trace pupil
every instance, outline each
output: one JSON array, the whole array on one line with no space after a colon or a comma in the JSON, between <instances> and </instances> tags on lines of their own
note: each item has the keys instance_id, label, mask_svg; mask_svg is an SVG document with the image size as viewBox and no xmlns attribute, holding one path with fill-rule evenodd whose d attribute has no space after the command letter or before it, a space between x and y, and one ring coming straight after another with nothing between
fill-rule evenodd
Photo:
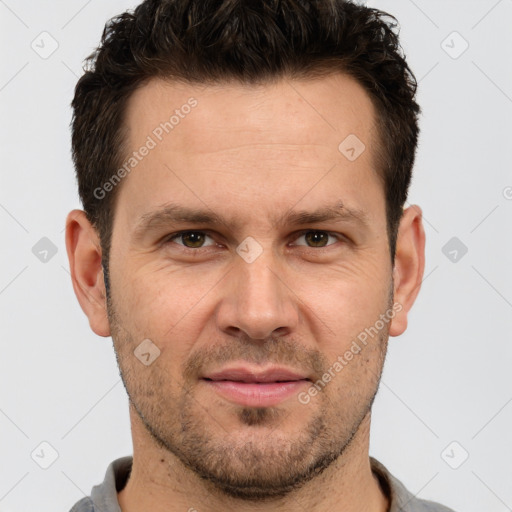
<instances>
[{"instance_id":1,"label":"pupil","mask_svg":"<svg viewBox=\"0 0 512 512\"><path fill-rule=\"evenodd\" d=\"M196 233L197 232L193 232L189 233L183 235L184 240L192 238L192 246L195 247L200 246L203 238L202 234ZM195 242L194 238L196 238Z\"/></svg>"},{"instance_id":2,"label":"pupil","mask_svg":"<svg viewBox=\"0 0 512 512\"><path fill-rule=\"evenodd\" d=\"M326 244L322 244L322 241L317 239L322 238L324 238L324 242L326 242L326 233L318 232L310 232L306 233L306 238L310 237L309 241L313 243L313 245L318 244L320 241L320 246L324 246ZM310 239L313 238L313 240Z\"/></svg>"}]
</instances>

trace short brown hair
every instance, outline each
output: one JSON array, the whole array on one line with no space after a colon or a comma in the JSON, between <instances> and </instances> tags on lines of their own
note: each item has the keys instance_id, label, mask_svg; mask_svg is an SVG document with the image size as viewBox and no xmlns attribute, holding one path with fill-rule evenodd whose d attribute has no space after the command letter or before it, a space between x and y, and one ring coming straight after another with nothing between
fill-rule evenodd
<instances>
[{"instance_id":1,"label":"short brown hair","mask_svg":"<svg viewBox=\"0 0 512 512\"><path fill-rule=\"evenodd\" d=\"M370 97L377 113L378 142L374 155L385 191L387 226L391 257L394 263L397 232L411 178L419 132L418 119L420 108L415 101L417 82L407 64L394 29L398 23L395 17L385 12L342 0L146 0L132 12L126 12L109 20L105 26L100 45L86 60L85 74L78 81L72 103L72 153L77 175L79 194L88 219L98 232L101 241L103 264L107 274L115 204L120 185L99 200L95 192L119 169L127 152L123 120L128 100L133 92L152 78L174 79L190 83L220 83L234 79L241 83L264 84L285 77L301 79L341 71L357 80Z\"/></svg>"}]
</instances>

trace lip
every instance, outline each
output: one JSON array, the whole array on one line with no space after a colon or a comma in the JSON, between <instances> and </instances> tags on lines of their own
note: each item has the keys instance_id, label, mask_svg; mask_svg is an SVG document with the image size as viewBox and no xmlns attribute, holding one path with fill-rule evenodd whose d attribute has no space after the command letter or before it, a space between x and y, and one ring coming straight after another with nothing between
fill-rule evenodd
<instances>
[{"instance_id":1,"label":"lip","mask_svg":"<svg viewBox=\"0 0 512 512\"><path fill-rule=\"evenodd\" d=\"M224 369L220 371L206 374L203 378L214 381L220 381L224 380L251 383L274 383L280 381L287 381L309 380L305 375L283 367L271 367L264 370L258 370L248 367L233 367Z\"/></svg>"},{"instance_id":2,"label":"lip","mask_svg":"<svg viewBox=\"0 0 512 512\"><path fill-rule=\"evenodd\" d=\"M290 397L297 394L303 386L310 383L310 379L303 375L287 368L279 367L272 367L262 371L247 367L234 367L210 373L202 377L202 381L211 389L226 399L240 405L255 407L268 407L276 405Z\"/></svg>"},{"instance_id":3,"label":"lip","mask_svg":"<svg viewBox=\"0 0 512 512\"><path fill-rule=\"evenodd\" d=\"M227 380L211 381L203 379L203 381L208 387L216 392L226 399L239 405L251 407L269 407L277 405L287 399L299 393L304 386L311 383L307 380L298 380L283 382L251 383Z\"/></svg>"}]
</instances>

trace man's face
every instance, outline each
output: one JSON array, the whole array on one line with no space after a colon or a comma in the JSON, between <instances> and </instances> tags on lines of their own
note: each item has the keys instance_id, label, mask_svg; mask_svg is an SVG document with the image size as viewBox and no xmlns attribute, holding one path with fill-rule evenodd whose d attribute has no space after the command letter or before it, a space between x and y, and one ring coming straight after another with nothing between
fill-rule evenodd
<instances>
[{"instance_id":1,"label":"man's face","mask_svg":"<svg viewBox=\"0 0 512 512\"><path fill-rule=\"evenodd\" d=\"M251 499L284 495L327 467L350 445L361 425L368 426L369 413L381 374L390 324L378 320L392 307L393 285L386 226L384 188L376 173L374 158L374 111L370 99L358 84L346 76L334 75L314 81L282 81L275 85L247 87L239 85L189 86L153 81L138 90L130 100L127 117L129 151L138 151L151 137L155 145L122 182L116 207L110 261L111 301L109 305L110 326L122 375L131 403L153 440L226 494ZM273 365L293 370L305 379L291 385L289 394L270 398L236 398L204 378L214 372L236 367L264 370ZM212 213L223 219L220 223L163 219L146 222L152 214L170 205ZM342 204L341 216L328 220L300 219L295 223L286 217L297 212L313 212ZM358 352L353 343L361 332L377 325ZM157 130L178 109L181 114L173 129ZM354 146L352 137L339 151L338 146L353 133L367 148L354 160L362 146ZM315 394L311 386L319 380L325 384ZM198 101L194 108L183 108L191 97ZM136 348L146 339L144 355ZM179 230L192 232L171 239ZM353 358L343 356L352 348Z\"/></svg>"}]
</instances>

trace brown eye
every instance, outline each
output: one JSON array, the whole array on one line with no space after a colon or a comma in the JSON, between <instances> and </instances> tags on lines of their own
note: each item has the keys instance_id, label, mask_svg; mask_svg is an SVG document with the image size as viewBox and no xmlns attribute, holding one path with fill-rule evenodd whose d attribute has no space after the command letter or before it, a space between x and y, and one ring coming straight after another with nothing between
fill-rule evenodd
<instances>
[{"instance_id":1,"label":"brown eye","mask_svg":"<svg viewBox=\"0 0 512 512\"><path fill-rule=\"evenodd\" d=\"M309 232L305 234L305 238L308 243L312 244L313 247L318 247L318 246L322 247L326 245L328 243L328 239L329 235L323 232Z\"/></svg>"},{"instance_id":2,"label":"brown eye","mask_svg":"<svg viewBox=\"0 0 512 512\"><path fill-rule=\"evenodd\" d=\"M304 238L307 244L296 244L299 245L305 245L309 247L316 248L321 248L325 247L329 245L334 245L328 243L329 237L340 240L341 236L336 236L325 231L313 230L309 230L301 233L298 239Z\"/></svg>"},{"instance_id":3,"label":"brown eye","mask_svg":"<svg viewBox=\"0 0 512 512\"><path fill-rule=\"evenodd\" d=\"M177 233L166 239L166 243L173 242L176 240L181 240L182 243L176 242L178 245L182 245L186 248L195 249L205 247L204 243L206 238L211 238L202 231L187 231L183 232Z\"/></svg>"}]
</instances>

